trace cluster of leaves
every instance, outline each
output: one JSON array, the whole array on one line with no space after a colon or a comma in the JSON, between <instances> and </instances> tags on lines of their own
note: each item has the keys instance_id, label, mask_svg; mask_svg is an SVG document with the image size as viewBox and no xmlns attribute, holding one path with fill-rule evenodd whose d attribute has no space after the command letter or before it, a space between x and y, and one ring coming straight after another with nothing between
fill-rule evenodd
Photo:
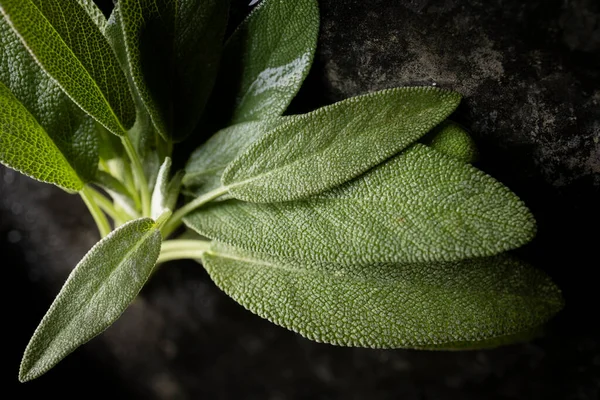
<instances>
[{"instance_id":1,"label":"cluster of leaves","mask_svg":"<svg viewBox=\"0 0 600 400\"><path fill-rule=\"evenodd\" d=\"M75 268L32 337L21 364L20 380L34 379L114 322L139 292L158 263L183 258L199 260L222 290L252 312L317 341L349 346L445 349L489 347L524 338L563 307L560 293L547 276L505 253L528 242L535 235L535 219L514 193L470 164L478 155L465 129L447 119L462 99L458 93L432 87L393 88L345 100L302 115L281 116L300 87L312 63L319 25L317 0L265 0L225 39L229 2L222 0L119 0L108 21L91 0L0 0L0 162L25 174L83 197L103 237ZM183 171L171 172L173 146L189 136L214 135L193 153ZM183 221L189 230L176 238Z\"/></svg>"}]
</instances>

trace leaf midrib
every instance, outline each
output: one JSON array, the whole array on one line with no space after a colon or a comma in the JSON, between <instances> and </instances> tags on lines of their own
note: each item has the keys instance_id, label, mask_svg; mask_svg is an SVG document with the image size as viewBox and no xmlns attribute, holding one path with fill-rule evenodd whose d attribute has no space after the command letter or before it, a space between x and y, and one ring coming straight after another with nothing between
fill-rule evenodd
<instances>
[{"instance_id":1,"label":"leaf midrib","mask_svg":"<svg viewBox=\"0 0 600 400\"><path fill-rule=\"evenodd\" d=\"M117 125L125 135L126 131L119 119L114 112L111 105L106 98L103 92L76 55L66 43L62 37L46 17L32 1L27 0L38 12L59 39L64 46L73 57L92 83L99 93L104 102ZM77 100L72 97L65 89L61 83L46 72L46 70L38 60L32 49L28 46L27 42L15 27L3 7L0 4L0 11L11 28L14 33L19 37L21 42L41 69L46 73L51 80L55 82L70 99L81 108L83 109ZM90 114L94 119L101 123L97 118Z\"/></svg>"},{"instance_id":2,"label":"leaf midrib","mask_svg":"<svg viewBox=\"0 0 600 400\"><path fill-rule=\"evenodd\" d=\"M325 275L335 279L349 279L360 281L378 283L382 282L387 283L391 281L384 278L370 278L344 275L338 276L332 273L323 273L306 269L296 269L273 263L256 259L252 259L212 250L205 253L220 258L226 258L231 260L254 264L258 268L264 266L271 267L288 272L297 273L307 275ZM468 288L469 293L480 296L489 296L490 292L495 293L502 293L503 296L507 296L513 298L527 298L537 300L542 300L542 302L560 305L560 302L548 301L547 298L539 296L522 295L507 293L503 293L493 289L488 291L479 290L475 290ZM419 287L425 289L434 289L441 292L455 292L455 290L434 285L420 284ZM405 280L396 279L392 282L397 285L399 282L401 287L415 287L415 284L407 284Z\"/></svg>"}]
</instances>

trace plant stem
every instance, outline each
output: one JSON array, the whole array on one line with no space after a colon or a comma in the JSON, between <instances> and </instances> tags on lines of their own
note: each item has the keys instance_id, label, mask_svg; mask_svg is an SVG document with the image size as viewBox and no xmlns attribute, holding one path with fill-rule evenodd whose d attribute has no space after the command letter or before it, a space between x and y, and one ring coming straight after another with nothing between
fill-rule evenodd
<instances>
[{"instance_id":1,"label":"plant stem","mask_svg":"<svg viewBox=\"0 0 600 400\"><path fill-rule=\"evenodd\" d=\"M88 186L84 186L80 193L82 198L94 220L98 228L100 235L102 238L106 236L111 232L111 228L109 223L101 209L98 206L94 200L91 190Z\"/></svg>"},{"instance_id":2,"label":"plant stem","mask_svg":"<svg viewBox=\"0 0 600 400\"><path fill-rule=\"evenodd\" d=\"M122 224L122 223L132 219L132 216L129 215L122 211L117 210L114 205L109 199L93 188L89 188L89 191L93 198L97 203L100 208L111 218L117 223Z\"/></svg>"},{"instance_id":3,"label":"plant stem","mask_svg":"<svg viewBox=\"0 0 600 400\"><path fill-rule=\"evenodd\" d=\"M131 195L132 200L133 200L136 211L141 212L141 202L139 194L136 188L130 165L123 165L123 182L126 187Z\"/></svg>"},{"instance_id":4,"label":"plant stem","mask_svg":"<svg viewBox=\"0 0 600 400\"><path fill-rule=\"evenodd\" d=\"M211 242L203 240L169 240L162 243L161 251L157 263L159 263L179 259L199 259L204 253L210 249Z\"/></svg>"},{"instance_id":5,"label":"plant stem","mask_svg":"<svg viewBox=\"0 0 600 400\"><path fill-rule=\"evenodd\" d=\"M227 193L229 189L226 187L219 187L219 188L207 193L206 194L195 199L181 208L174 212L169 221L165 225L163 229L163 237L167 237L180 225L182 220L188 213L209 202Z\"/></svg>"},{"instance_id":6,"label":"plant stem","mask_svg":"<svg viewBox=\"0 0 600 400\"><path fill-rule=\"evenodd\" d=\"M139 190L141 194L142 212L143 216L150 216L150 195L148 185L141 162L133 145L128 137L125 135L121 138L126 151L132 163L134 176L139 186Z\"/></svg>"}]
</instances>

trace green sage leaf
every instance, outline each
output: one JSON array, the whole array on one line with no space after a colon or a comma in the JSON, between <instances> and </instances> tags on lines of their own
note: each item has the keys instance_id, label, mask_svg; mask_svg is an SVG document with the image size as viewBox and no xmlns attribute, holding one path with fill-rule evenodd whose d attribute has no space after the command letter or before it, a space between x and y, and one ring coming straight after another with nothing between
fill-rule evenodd
<instances>
[{"instance_id":1,"label":"green sage leaf","mask_svg":"<svg viewBox=\"0 0 600 400\"><path fill-rule=\"evenodd\" d=\"M535 221L527 208L510 190L486 174L469 165L448 157L421 144L416 145L360 177L334 189L301 201L274 203L254 203L232 200L206 205L183 218L186 225L202 235L246 250L308 261L369 264L385 262L453 261L467 258L489 256L518 247L532 239L535 233Z\"/></svg>"},{"instance_id":2,"label":"green sage leaf","mask_svg":"<svg viewBox=\"0 0 600 400\"><path fill-rule=\"evenodd\" d=\"M270 130L286 121L290 117L281 117L273 119L236 124L217 132L205 143L193 152L189 159L185 169L185 175L182 183L197 196L221 187L221 178L225 169L236 157Z\"/></svg>"},{"instance_id":3,"label":"green sage leaf","mask_svg":"<svg viewBox=\"0 0 600 400\"><path fill-rule=\"evenodd\" d=\"M151 200L151 217L156 220L159 217L167 210L172 211L175 207L177 198L179 194L183 172L180 171L170 180L171 159L167 157L161 166L157 176Z\"/></svg>"},{"instance_id":4,"label":"green sage leaf","mask_svg":"<svg viewBox=\"0 0 600 400\"><path fill-rule=\"evenodd\" d=\"M255 202L289 201L310 196L339 185L357 176L404 149L442 121L458 106L461 96L456 93L435 88L401 88L386 90L348 99L304 115L292 116L284 123L262 137L231 163L223 174L222 183L229 187L230 193L238 199Z\"/></svg>"},{"instance_id":5,"label":"green sage leaf","mask_svg":"<svg viewBox=\"0 0 600 400\"><path fill-rule=\"evenodd\" d=\"M432 130L429 134L424 137L422 142L442 153L455 158L464 162L472 163L478 160L478 150L473 140L467 131L460 125L452 121L446 120Z\"/></svg>"},{"instance_id":6,"label":"green sage leaf","mask_svg":"<svg viewBox=\"0 0 600 400\"><path fill-rule=\"evenodd\" d=\"M122 30L127 57L134 85L154 125L163 138L167 140L173 138L177 140L185 138L196 127L213 85L217 73L228 12L229 1L221 0L194 1L190 0L121 0L114 12L115 20Z\"/></svg>"},{"instance_id":7,"label":"green sage leaf","mask_svg":"<svg viewBox=\"0 0 600 400\"><path fill-rule=\"evenodd\" d=\"M281 115L295 96L308 73L314 57L319 27L319 13L317 0L298 0L290 1L266 0L259 4L227 41L223 54L222 65L211 102L209 118L219 120L219 127L252 120L264 119Z\"/></svg>"},{"instance_id":8,"label":"green sage leaf","mask_svg":"<svg viewBox=\"0 0 600 400\"><path fill-rule=\"evenodd\" d=\"M112 132L120 136L134 123L135 113L133 101L127 86L127 82L114 53L101 31L80 3L74 1L52 0L0 0L0 11L27 49L48 75L52 77L62 89L77 105Z\"/></svg>"},{"instance_id":9,"label":"green sage leaf","mask_svg":"<svg viewBox=\"0 0 600 400\"><path fill-rule=\"evenodd\" d=\"M98 161L98 144L97 131L100 126L67 97L59 87L40 67L30 55L9 25L5 18L0 15L0 83L4 85L35 120L44 132L30 125L33 131L15 131L15 127L9 124L2 127L3 132L12 132L11 137L2 140L11 140L16 148L9 150L8 144L2 147L5 153L13 152L12 160L16 163L15 152L20 154L21 166L9 165L39 180L57 184L68 190L80 190L81 182L75 182L71 172L59 177L62 169L48 162L47 156L62 164L61 157L57 156L56 150L47 151L49 147L36 148L34 139L46 144L47 139L40 136L47 136L77 175L80 181L84 183L92 180L96 174ZM19 137L24 138L29 136L26 144L13 142ZM58 173L52 181L44 180L48 173L53 174ZM7 111L3 118L11 119ZM38 132L33 136L29 135L34 132ZM12 97L7 95L4 100ZM2 162L8 163L8 159Z\"/></svg>"},{"instance_id":10,"label":"green sage leaf","mask_svg":"<svg viewBox=\"0 0 600 400\"><path fill-rule=\"evenodd\" d=\"M28 111L12 94L4 84L0 82L0 134L0 162L31 177L41 181L54 184L68 191L80 191L85 184L70 164L61 151Z\"/></svg>"},{"instance_id":11,"label":"green sage leaf","mask_svg":"<svg viewBox=\"0 0 600 400\"><path fill-rule=\"evenodd\" d=\"M202 257L203 264L217 286L239 303L258 315L315 341L339 345L378 348L434 348L483 347L495 345L508 335L516 335L542 324L562 308L563 303L560 291L544 274L517 260L504 256L443 263L378 264L361 267L342 266L329 263L303 263L244 252L221 246L217 246Z\"/></svg>"},{"instance_id":12,"label":"green sage leaf","mask_svg":"<svg viewBox=\"0 0 600 400\"><path fill-rule=\"evenodd\" d=\"M150 275L160 252L161 244L161 234L151 219L145 218L132 221L118 228L95 245L84 257L72 272L58 295L36 330L25 351L19 374L19 380L23 382L34 379L45 373L74 350L105 330L119 317L140 291Z\"/></svg>"},{"instance_id":13,"label":"green sage leaf","mask_svg":"<svg viewBox=\"0 0 600 400\"><path fill-rule=\"evenodd\" d=\"M90 17L103 34L106 29L107 24L107 20L103 13L98 7L94 1L95 0L77 0L77 1L83 9Z\"/></svg>"}]
</instances>

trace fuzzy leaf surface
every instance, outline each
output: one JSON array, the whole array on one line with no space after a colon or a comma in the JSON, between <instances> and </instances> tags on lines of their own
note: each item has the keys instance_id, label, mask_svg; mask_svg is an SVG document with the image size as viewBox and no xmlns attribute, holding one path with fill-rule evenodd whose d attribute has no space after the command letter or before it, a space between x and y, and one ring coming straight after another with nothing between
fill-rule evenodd
<instances>
[{"instance_id":1,"label":"fuzzy leaf surface","mask_svg":"<svg viewBox=\"0 0 600 400\"><path fill-rule=\"evenodd\" d=\"M52 77L62 89L77 105L112 132L118 135L124 134L125 130L133 125L135 117L134 103L128 88L126 79L108 42L96 24L80 3L73 1L51 0L0 0L0 11L22 42L46 73Z\"/></svg>"},{"instance_id":2,"label":"fuzzy leaf surface","mask_svg":"<svg viewBox=\"0 0 600 400\"><path fill-rule=\"evenodd\" d=\"M82 189L84 184L59 149L33 117L13 95L4 84L0 82L0 162L31 177L41 181L54 184L68 191L78 191Z\"/></svg>"},{"instance_id":3,"label":"fuzzy leaf surface","mask_svg":"<svg viewBox=\"0 0 600 400\"><path fill-rule=\"evenodd\" d=\"M430 87L410 87L385 90L348 99L303 115L290 116L286 122L262 137L231 163L223 174L222 183L230 188L230 193L238 199L254 202L288 201L308 197L341 184L361 174L404 149L445 119L459 104L461 96L457 93Z\"/></svg>"},{"instance_id":4,"label":"fuzzy leaf surface","mask_svg":"<svg viewBox=\"0 0 600 400\"><path fill-rule=\"evenodd\" d=\"M472 163L477 161L479 152L473 140L467 131L459 124L449 120L448 119L432 130L429 134L424 137L422 142L442 153L467 163Z\"/></svg>"},{"instance_id":5,"label":"fuzzy leaf surface","mask_svg":"<svg viewBox=\"0 0 600 400\"><path fill-rule=\"evenodd\" d=\"M450 158L421 144L416 145L360 177L334 189L301 201L274 203L252 203L236 200L231 200L207 205L188 215L184 220L187 226L202 235L245 250L303 260L369 265L382 262L452 261L467 258L489 256L521 246L535 235L535 222L529 211L517 196L499 182L468 164Z\"/></svg>"},{"instance_id":6,"label":"fuzzy leaf surface","mask_svg":"<svg viewBox=\"0 0 600 400\"><path fill-rule=\"evenodd\" d=\"M35 120L44 131L40 136L47 136L55 145L82 182L87 182L93 179L97 170L98 158L98 144L97 131L99 127L95 121L83 112L37 64L9 25L5 18L0 15L0 83L4 85ZM28 172L22 171L37 179L45 181L42 175L34 176L34 170L40 171L49 168L47 161L37 163L51 154L56 154L54 150L44 154L38 154L45 151L49 148L35 148L30 140L29 145L23 144L17 151L30 160L27 164ZM8 125L4 125L3 130L12 131L16 136L9 140L15 140L17 136L25 135L24 131L16 132ZM62 178L72 182L72 176L70 172ZM76 186L62 187L71 190L81 187L78 182ZM39 138L35 139L42 143L47 139ZM5 152L9 151L7 146L2 146ZM33 152L26 156L26 151ZM55 174L62 168L57 168Z\"/></svg>"},{"instance_id":7,"label":"fuzzy leaf surface","mask_svg":"<svg viewBox=\"0 0 600 400\"><path fill-rule=\"evenodd\" d=\"M201 115L215 80L219 63L229 6L229 1L221 0L121 0L115 12L115 19L122 29L125 47L134 85L154 125L163 138L183 139L194 129Z\"/></svg>"},{"instance_id":8,"label":"fuzzy leaf surface","mask_svg":"<svg viewBox=\"0 0 600 400\"><path fill-rule=\"evenodd\" d=\"M141 218L130 222L118 228L95 245L84 257L74 269L36 330L25 351L18 378L22 381L34 379L46 372L74 350L102 332L112 324L124 311L143 287L153 269L161 248L161 233L156 229L153 219Z\"/></svg>"},{"instance_id":9,"label":"fuzzy leaf surface","mask_svg":"<svg viewBox=\"0 0 600 400\"><path fill-rule=\"evenodd\" d=\"M84 10L90 17L103 34L106 30L107 20L104 15L93 0L76 0Z\"/></svg>"},{"instance_id":10,"label":"fuzzy leaf surface","mask_svg":"<svg viewBox=\"0 0 600 400\"><path fill-rule=\"evenodd\" d=\"M525 264L505 256L441 263L379 264L355 267L324 263L303 263L249 253L217 245L202 257L203 264L217 286L243 306L262 317L315 341L339 345L378 348L422 347L456 348L493 346L504 338L529 330L545 322L563 307L561 293L547 276Z\"/></svg>"},{"instance_id":11,"label":"fuzzy leaf surface","mask_svg":"<svg viewBox=\"0 0 600 400\"><path fill-rule=\"evenodd\" d=\"M182 177L182 174L177 174L170 180L170 172L172 163L171 158L167 157L161 166L157 175L156 181L152 195L151 202L151 216L155 220L168 210L172 211L174 209L179 190Z\"/></svg>"},{"instance_id":12,"label":"fuzzy leaf surface","mask_svg":"<svg viewBox=\"0 0 600 400\"><path fill-rule=\"evenodd\" d=\"M295 96L308 73L314 56L319 28L319 13L317 0L297 0L291 1L265 0L255 8L236 30L226 43L217 82L211 102L209 119L218 113L221 118L220 127L253 120L264 119L281 115Z\"/></svg>"},{"instance_id":13,"label":"fuzzy leaf surface","mask_svg":"<svg viewBox=\"0 0 600 400\"><path fill-rule=\"evenodd\" d=\"M221 187L221 177L226 168L236 157L270 130L279 125L289 117L280 117L275 119L247 122L233 125L217 132L205 143L194 151L190 157L186 166L182 184L198 196Z\"/></svg>"}]
</instances>

